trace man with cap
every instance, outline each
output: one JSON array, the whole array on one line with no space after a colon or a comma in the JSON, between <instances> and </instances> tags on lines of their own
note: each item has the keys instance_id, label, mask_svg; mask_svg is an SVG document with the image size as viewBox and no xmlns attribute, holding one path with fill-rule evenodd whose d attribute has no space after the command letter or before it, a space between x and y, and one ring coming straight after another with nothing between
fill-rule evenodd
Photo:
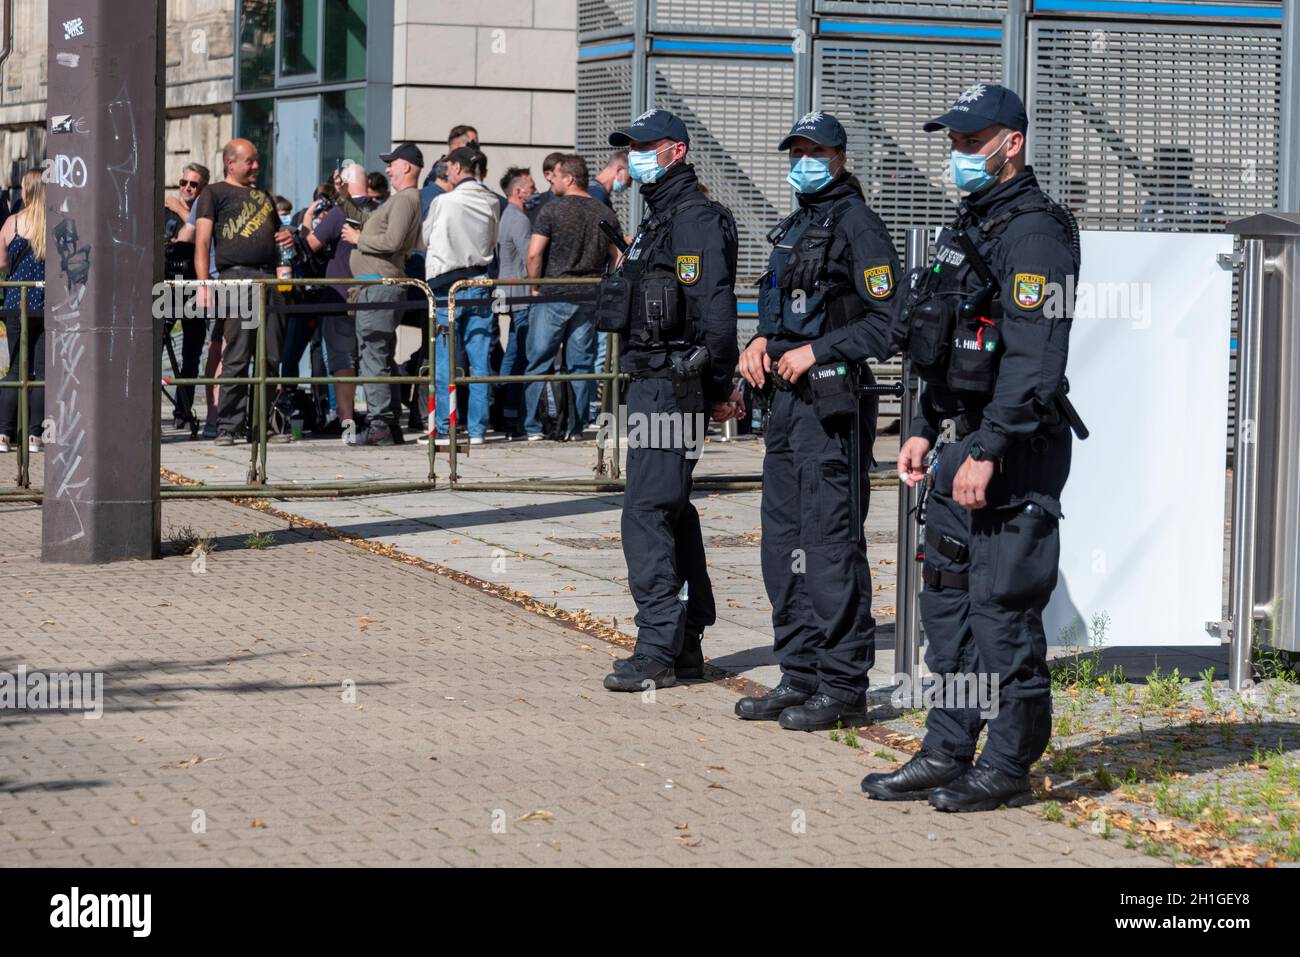
<instances>
[{"instance_id":1,"label":"man with cap","mask_svg":"<svg viewBox=\"0 0 1300 957\"><path fill-rule=\"evenodd\" d=\"M629 170L648 206L647 213L619 266L601 282L597 307L597 329L624 337L622 368L631 375L626 394L629 435L622 532L631 593L637 605L637 642L632 657L617 662L605 681L607 690L628 692L673 685L678 678L703 678L702 632L715 621L714 599L707 571L698 512L690 501L692 474L702 447L706 413L718 420L729 415L737 355L735 279L738 239L731 211L703 195L694 167L686 162L690 137L682 120L665 110L650 110L608 137L611 146L630 147ZM667 429L633 427L650 421L671 424Z\"/></svg>"},{"instance_id":2,"label":"man with cap","mask_svg":"<svg viewBox=\"0 0 1300 957\"><path fill-rule=\"evenodd\" d=\"M927 132L946 129L952 146L950 167L955 185L966 193L954 222L940 233L933 266L915 275L905 318L910 367L925 383L916 418L907 430L898 458L898 475L910 486L925 479L921 612L928 643L926 665L943 688L943 706L930 709L922 750L893 773L868 775L861 786L873 799L925 800L942 811L976 811L1031 803L1028 772L1051 738L1051 697L1042 614L1058 578L1060 498L1070 466L1071 438L1063 390L1071 318L1065 290L1072 289L1079 264L1077 228L1071 215L1043 194L1025 158L1027 119L1020 97L1002 86L977 84L963 91L950 111L924 125ZM977 763L972 765L977 740L987 724L988 738Z\"/></svg>"},{"instance_id":3,"label":"man with cap","mask_svg":"<svg viewBox=\"0 0 1300 957\"><path fill-rule=\"evenodd\" d=\"M797 192L797 208L767 235L773 246L768 270L760 280L758 331L740 358L740 373L768 402L762 496L762 571L772 610L775 653L783 670L780 684L765 695L742 698L734 709L743 720L776 720L788 730L825 730L864 719L868 673L874 662L875 624L871 614L871 583L863 530L870 485L861 479L870 463L878 400L862 396L859 383L872 381L864 360L887 358L897 351L901 295L897 293L898 260L886 226L867 205L859 181L847 169L846 132L834 115L814 111L801 118L777 148L790 154L789 182Z\"/></svg>"},{"instance_id":4,"label":"man with cap","mask_svg":"<svg viewBox=\"0 0 1300 957\"><path fill-rule=\"evenodd\" d=\"M359 228L347 224L342 231L342 239L355 245L349 261L353 277L359 279L399 279L405 276L405 261L418 242L421 222L421 202L417 183L424 161L420 148L406 141L380 157L386 164L392 193L388 201L376 208L364 208L353 202L336 172L335 181L338 204L349 219L361 223ZM405 297L405 286L372 284L359 287L358 304L382 304L385 308L358 309L356 319L359 374L364 377L397 376L395 358L397 330L401 318L397 306ZM391 445L402 441L400 387L369 382L363 386L367 407L367 428L356 436L356 445Z\"/></svg>"}]
</instances>

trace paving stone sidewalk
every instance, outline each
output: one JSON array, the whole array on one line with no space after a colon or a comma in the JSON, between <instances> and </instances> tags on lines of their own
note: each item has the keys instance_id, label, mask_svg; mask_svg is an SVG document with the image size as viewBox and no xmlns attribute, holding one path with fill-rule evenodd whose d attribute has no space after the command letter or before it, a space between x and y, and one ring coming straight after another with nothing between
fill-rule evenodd
<instances>
[{"instance_id":1,"label":"paving stone sidewalk","mask_svg":"<svg viewBox=\"0 0 1300 957\"><path fill-rule=\"evenodd\" d=\"M32 506L0 505L0 581L8 598L0 671L105 673L105 713L98 720L58 711L0 710L0 859L7 865L700 865L1160 865L1158 861L1041 817L1034 808L980 815L944 816L923 806L870 804L857 790L862 774L892 762L829 740L734 720L735 691L711 682L660 691L654 701L602 691L614 646L430 571L400 563L236 504L167 502L163 528L189 525L212 535L215 549L199 567L187 554L108 567L42 566L39 557L39 511Z\"/></svg>"}]
</instances>

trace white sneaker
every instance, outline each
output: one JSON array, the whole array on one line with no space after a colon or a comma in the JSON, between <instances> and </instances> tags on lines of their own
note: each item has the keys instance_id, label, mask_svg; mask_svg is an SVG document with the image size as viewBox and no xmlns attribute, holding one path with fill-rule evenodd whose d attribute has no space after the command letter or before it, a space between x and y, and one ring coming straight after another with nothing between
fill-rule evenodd
<instances>
[{"instance_id":1,"label":"white sneaker","mask_svg":"<svg viewBox=\"0 0 1300 957\"><path fill-rule=\"evenodd\" d=\"M0 453L7 453L12 451L10 438L6 435L0 433Z\"/></svg>"},{"instance_id":2,"label":"white sneaker","mask_svg":"<svg viewBox=\"0 0 1300 957\"><path fill-rule=\"evenodd\" d=\"M449 447L450 443L450 440L448 436L438 435L435 440L436 447Z\"/></svg>"},{"instance_id":3,"label":"white sneaker","mask_svg":"<svg viewBox=\"0 0 1300 957\"><path fill-rule=\"evenodd\" d=\"M528 442L535 442L544 440L544 436L541 434L530 434L526 437Z\"/></svg>"},{"instance_id":4,"label":"white sneaker","mask_svg":"<svg viewBox=\"0 0 1300 957\"><path fill-rule=\"evenodd\" d=\"M479 445L483 445L485 441L484 437L480 436L471 436L468 443L472 446Z\"/></svg>"},{"instance_id":5,"label":"white sneaker","mask_svg":"<svg viewBox=\"0 0 1300 957\"><path fill-rule=\"evenodd\" d=\"M34 453L43 451L43 441L39 436L32 434L34 435L29 435L29 439L28 443L29 453Z\"/></svg>"}]
</instances>

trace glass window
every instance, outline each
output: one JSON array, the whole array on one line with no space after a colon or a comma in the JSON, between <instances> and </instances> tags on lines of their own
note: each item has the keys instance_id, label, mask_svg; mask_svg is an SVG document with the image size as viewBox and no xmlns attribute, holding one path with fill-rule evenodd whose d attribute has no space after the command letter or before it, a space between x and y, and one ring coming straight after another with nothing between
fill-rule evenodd
<instances>
[{"instance_id":1,"label":"glass window","mask_svg":"<svg viewBox=\"0 0 1300 957\"><path fill-rule=\"evenodd\" d=\"M280 73L282 77L294 77L313 78L319 73L318 55L320 19L319 0L281 0L280 42Z\"/></svg>"},{"instance_id":2,"label":"glass window","mask_svg":"<svg viewBox=\"0 0 1300 957\"><path fill-rule=\"evenodd\" d=\"M273 140L274 120L274 98L243 100L238 102L237 136L250 140L258 149L260 167L257 182L262 189L271 190L274 182L274 144ZM224 171L214 171L214 179L224 179Z\"/></svg>"},{"instance_id":3,"label":"glass window","mask_svg":"<svg viewBox=\"0 0 1300 957\"><path fill-rule=\"evenodd\" d=\"M365 163L365 119L366 89L361 88L327 93L322 95L322 126L320 179L324 181L332 178L333 171L341 166L343 160L349 158L360 163Z\"/></svg>"},{"instance_id":4,"label":"glass window","mask_svg":"<svg viewBox=\"0 0 1300 957\"><path fill-rule=\"evenodd\" d=\"M366 75L366 47L368 0L332 0L325 5L324 50L324 80L329 82L364 80Z\"/></svg>"},{"instance_id":5,"label":"glass window","mask_svg":"<svg viewBox=\"0 0 1300 957\"><path fill-rule=\"evenodd\" d=\"M240 11L239 86L241 90L252 90L269 88L274 85L275 15L276 0L241 0Z\"/></svg>"}]
</instances>

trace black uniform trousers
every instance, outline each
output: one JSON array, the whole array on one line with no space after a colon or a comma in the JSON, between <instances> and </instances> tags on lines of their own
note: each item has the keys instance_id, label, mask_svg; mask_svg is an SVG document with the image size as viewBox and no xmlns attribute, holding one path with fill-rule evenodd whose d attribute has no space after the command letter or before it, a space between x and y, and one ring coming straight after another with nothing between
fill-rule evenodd
<instances>
[{"instance_id":1,"label":"black uniform trousers","mask_svg":"<svg viewBox=\"0 0 1300 957\"><path fill-rule=\"evenodd\" d=\"M816 417L814 406L792 392L778 391L773 394L765 434L761 513L761 560L764 583L772 608L775 648L785 683L808 693L821 692L843 702L861 702L868 685L868 673L875 661L875 623L871 613L871 578L861 526L852 528L850 465L850 418L842 415L828 425ZM863 473L860 516L865 518L870 488L867 476L874 432L876 401L862 402L862 436L859 465Z\"/></svg>"},{"instance_id":2,"label":"black uniform trousers","mask_svg":"<svg viewBox=\"0 0 1300 957\"><path fill-rule=\"evenodd\" d=\"M964 700L950 699L967 707L932 707L928 713L924 747L969 762L986 722L989 736L978 763L1014 776L1025 776L1050 741L1052 717L1049 674L1042 614L1056 585L1059 557L1060 494L1069 470L1072 433L1065 429L1052 434L1038 434L1011 449L989 486L987 507L972 511L956 503L951 495L954 475L966 458L971 437L944 446L939 453L939 472L926 504L925 564L950 575L967 576L968 586L932 587L928 582L919 597L927 645L926 664L936 681L950 680L951 687L973 688L969 676L986 683L985 711L967 693ZM946 555L936 545L945 536L966 546L966 552L948 546Z\"/></svg>"},{"instance_id":3,"label":"black uniform trousers","mask_svg":"<svg viewBox=\"0 0 1300 957\"><path fill-rule=\"evenodd\" d=\"M685 630L700 631L716 622L714 597L705 562L705 554L698 512L690 501L692 476L697 460L683 448L634 447L629 443L621 531L631 593L638 610L635 620L638 629L636 651L666 665L672 663L683 647ZM629 423L654 413L680 415L669 378L634 379L628 383L626 400Z\"/></svg>"}]
</instances>

